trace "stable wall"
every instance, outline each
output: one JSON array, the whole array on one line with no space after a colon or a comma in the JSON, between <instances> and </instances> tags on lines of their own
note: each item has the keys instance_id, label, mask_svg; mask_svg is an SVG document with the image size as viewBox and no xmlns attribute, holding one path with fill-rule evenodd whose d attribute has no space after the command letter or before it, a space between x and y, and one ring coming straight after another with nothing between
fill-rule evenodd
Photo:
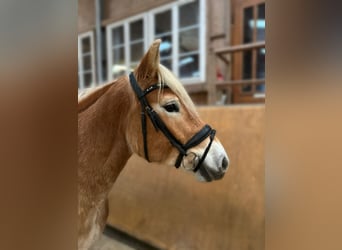
<instances>
[{"instance_id":1,"label":"stable wall","mask_svg":"<svg viewBox=\"0 0 342 250\"><path fill-rule=\"evenodd\" d=\"M131 158L114 185L109 197L109 204L110 208L108 224L164 249L195 250L264 249L264 121L265 109L264 105L252 105L248 106L218 107L205 107L199 108L199 112L204 121L212 125L217 131L217 135L229 155L230 161L230 167L223 180L207 183L200 183L190 174L175 168L151 164L136 156Z\"/></svg>"},{"instance_id":2,"label":"stable wall","mask_svg":"<svg viewBox=\"0 0 342 250\"><path fill-rule=\"evenodd\" d=\"M88 31L90 31L95 29L95 1L93 0L78 0L78 34Z\"/></svg>"}]
</instances>

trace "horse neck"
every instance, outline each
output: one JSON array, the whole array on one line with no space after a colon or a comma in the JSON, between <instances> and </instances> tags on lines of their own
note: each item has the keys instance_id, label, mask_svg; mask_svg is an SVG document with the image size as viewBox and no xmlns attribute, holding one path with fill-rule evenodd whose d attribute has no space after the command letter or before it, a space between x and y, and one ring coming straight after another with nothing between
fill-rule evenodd
<instances>
[{"instance_id":1,"label":"horse neck","mask_svg":"<svg viewBox=\"0 0 342 250\"><path fill-rule=\"evenodd\" d=\"M79 153L79 167L78 172L79 178L80 192L85 192L87 196L105 198L110 190L116 179L128 160L132 153L129 148L126 141L125 130L127 126L127 115L129 111L131 98L128 89L129 86L123 77L110 87L90 106L81 112L78 117L79 125Z\"/></svg>"}]
</instances>

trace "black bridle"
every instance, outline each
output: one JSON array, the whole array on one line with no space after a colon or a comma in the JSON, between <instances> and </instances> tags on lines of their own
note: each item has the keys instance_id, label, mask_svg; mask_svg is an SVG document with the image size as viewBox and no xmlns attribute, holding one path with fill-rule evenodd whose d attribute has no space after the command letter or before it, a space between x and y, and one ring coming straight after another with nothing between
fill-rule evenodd
<instances>
[{"instance_id":1,"label":"black bridle","mask_svg":"<svg viewBox=\"0 0 342 250\"><path fill-rule=\"evenodd\" d=\"M154 90L162 88L160 84L156 84L152 85L143 91L139 86L132 72L129 76L131 85L141 105L141 119L143 138L145 158L149 161L148 153L147 140L146 118L146 114L147 114L156 130L160 130L166 137L169 141L179 152L178 158L175 163L175 167L178 168L181 164L184 156L187 156L187 150L198 145L208 137L210 138L210 141L204 152L204 153L196 165L197 166L193 166L193 171L196 172L200 167L207 155L214 139L216 131L208 125L206 125L190 139L187 143L183 144L178 141L170 131L159 116L153 109L149 104L145 96ZM168 88L168 86L164 84L163 88Z\"/></svg>"}]
</instances>

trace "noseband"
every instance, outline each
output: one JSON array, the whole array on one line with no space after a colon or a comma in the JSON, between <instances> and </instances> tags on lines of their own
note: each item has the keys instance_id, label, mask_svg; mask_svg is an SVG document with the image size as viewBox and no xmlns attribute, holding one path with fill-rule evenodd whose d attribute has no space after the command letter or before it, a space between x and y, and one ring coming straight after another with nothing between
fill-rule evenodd
<instances>
[{"instance_id":1,"label":"noseband","mask_svg":"<svg viewBox=\"0 0 342 250\"><path fill-rule=\"evenodd\" d=\"M156 130L160 130L174 147L179 151L178 157L175 163L175 167L178 168L181 164L184 156L187 156L187 150L196 146L209 137L210 141L197 165L193 169L194 173L198 170L205 159L208 153L211 146L216 133L217 132L208 125L206 125L190 139L187 143L183 144L178 141L170 131L162 120L149 104L145 96L154 90L162 88L160 84L156 84L152 85L143 91L139 86L132 72L129 76L131 85L141 105L141 119L143 138L145 158L149 161L148 153L147 140L146 118L146 114L147 114ZM163 88L168 88L168 86L164 84Z\"/></svg>"}]
</instances>

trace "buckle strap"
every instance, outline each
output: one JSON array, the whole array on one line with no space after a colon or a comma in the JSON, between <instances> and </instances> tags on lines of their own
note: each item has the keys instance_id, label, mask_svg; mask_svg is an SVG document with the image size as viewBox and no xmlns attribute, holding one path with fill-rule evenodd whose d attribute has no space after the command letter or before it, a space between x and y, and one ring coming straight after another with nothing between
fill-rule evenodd
<instances>
[{"instance_id":1,"label":"buckle strap","mask_svg":"<svg viewBox=\"0 0 342 250\"><path fill-rule=\"evenodd\" d=\"M205 125L202 129L193 136L184 146L184 148L188 149L198 145L199 144L206 138L208 137L212 130L212 129L209 125Z\"/></svg>"},{"instance_id":2,"label":"buckle strap","mask_svg":"<svg viewBox=\"0 0 342 250\"><path fill-rule=\"evenodd\" d=\"M216 133L216 130L212 129L210 132L210 141L208 145L205 150L205 151L197 165L194 169L193 171L195 172L199 169L206 157L210 149L214 138Z\"/></svg>"}]
</instances>

